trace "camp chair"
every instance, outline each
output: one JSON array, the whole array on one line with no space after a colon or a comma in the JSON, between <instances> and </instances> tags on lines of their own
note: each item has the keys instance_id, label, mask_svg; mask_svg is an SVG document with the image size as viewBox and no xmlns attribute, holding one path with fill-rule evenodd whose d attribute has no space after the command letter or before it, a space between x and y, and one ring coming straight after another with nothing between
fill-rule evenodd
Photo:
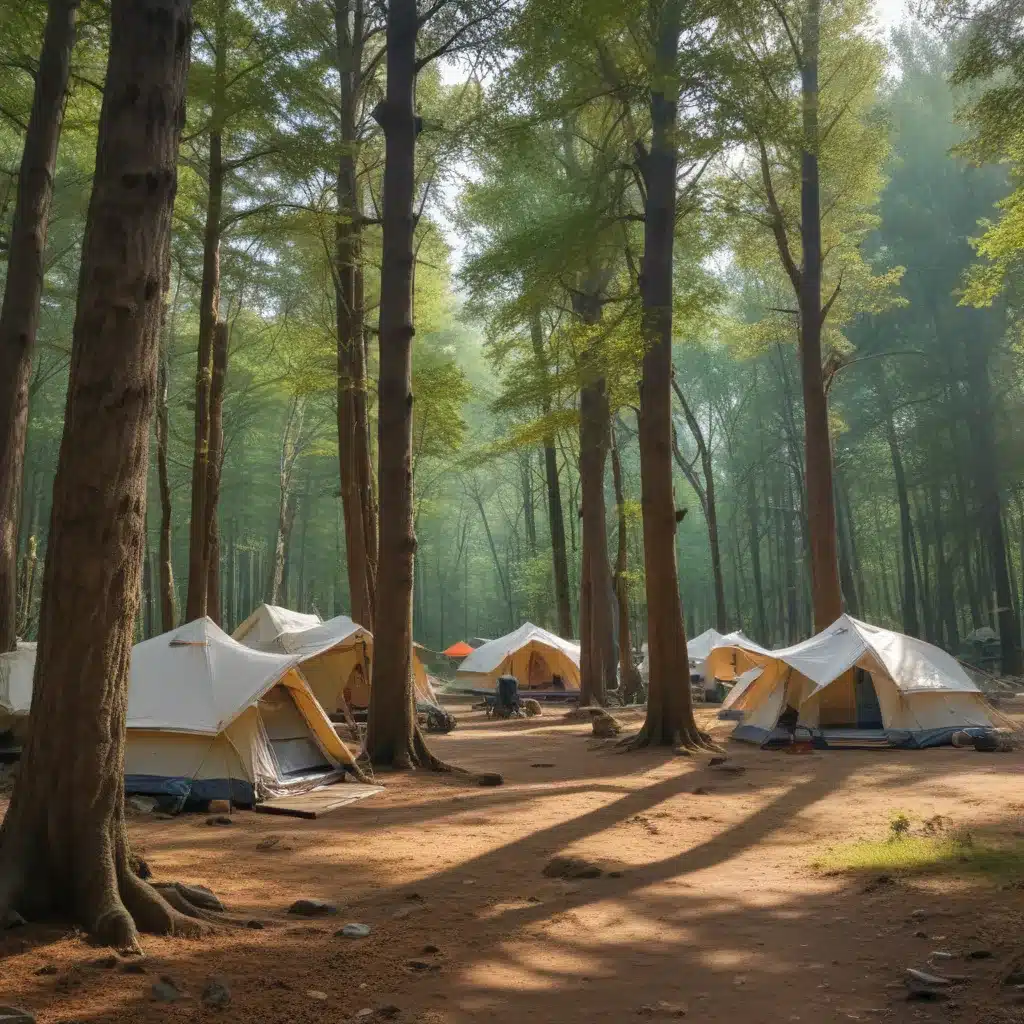
<instances>
[{"instance_id":1,"label":"camp chair","mask_svg":"<svg viewBox=\"0 0 1024 1024\"><path fill-rule=\"evenodd\" d=\"M523 716L519 692L519 684L516 676L506 676L498 677L494 704L491 711L492 717L503 719Z\"/></svg>"}]
</instances>

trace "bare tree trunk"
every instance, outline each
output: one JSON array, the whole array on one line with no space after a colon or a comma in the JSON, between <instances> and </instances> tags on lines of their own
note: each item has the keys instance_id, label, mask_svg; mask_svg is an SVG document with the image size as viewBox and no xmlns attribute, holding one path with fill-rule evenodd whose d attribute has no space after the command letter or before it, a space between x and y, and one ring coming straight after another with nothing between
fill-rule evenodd
<instances>
[{"instance_id":1,"label":"bare tree trunk","mask_svg":"<svg viewBox=\"0 0 1024 1024\"><path fill-rule=\"evenodd\" d=\"M65 424L54 487L31 715L21 768L0 835L0 914L13 907L31 919L61 914L76 921L100 941L124 949L139 949L137 931L198 933L198 928L132 872L124 810L124 753L129 659L137 610L144 537L149 430L157 373L156 319L176 183L177 149L183 123L191 25L189 0L112 0L109 58L98 132L96 168L84 235Z\"/></svg>"},{"instance_id":2,"label":"bare tree trunk","mask_svg":"<svg viewBox=\"0 0 1024 1024\"><path fill-rule=\"evenodd\" d=\"M193 455L188 587L186 601L186 622L207 615L207 598L209 586L207 557L209 553L211 507L208 492L211 433L212 362L220 299L220 253L225 169L222 148L222 122L224 115L227 45L225 24L227 0L216 0L211 41L214 51L214 93L208 140L208 189L200 296L196 388L194 451Z\"/></svg>"},{"instance_id":3,"label":"bare tree trunk","mask_svg":"<svg viewBox=\"0 0 1024 1024\"><path fill-rule=\"evenodd\" d=\"M29 388L44 280L44 260L54 175L75 34L78 0L50 0L30 115L18 177L17 194L7 255L7 277L0 317L0 653L16 649L18 525L28 420Z\"/></svg>"},{"instance_id":4,"label":"bare tree trunk","mask_svg":"<svg viewBox=\"0 0 1024 1024\"><path fill-rule=\"evenodd\" d=\"M681 21L681 0L665 0L650 6L657 19L650 105L652 136L650 150L639 154L640 170L647 188L644 228L644 253L640 284L645 344L640 391L639 437L646 588L648 612L649 685L646 721L632 745L706 746L706 742L694 720L690 687L687 647L678 581L675 542L677 519L672 485L671 414L673 247L676 218L676 179L677 157L675 134L677 99L678 82L675 72Z\"/></svg>"},{"instance_id":5,"label":"bare tree trunk","mask_svg":"<svg viewBox=\"0 0 1024 1024\"><path fill-rule=\"evenodd\" d=\"M630 623L629 587L627 578L628 564L628 540L624 490L620 457L613 420L610 426L611 456L613 483L616 501L617 521L617 542L614 581L618 610L618 638L619 684L624 703L633 703L642 697L642 678L634 662Z\"/></svg>"},{"instance_id":6,"label":"bare tree trunk","mask_svg":"<svg viewBox=\"0 0 1024 1024\"><path fill-rule=\"evenodd\" d=\"M205 492L206 498L207 533L204 560L207 576L206 614L217 624L221 625L222 613L220 595L220 543L217 508L218 509L224 454L223 408L228 358L229 336L228 323L219 319L214 326L214 342L212 356L212 373L210 393L209 443Z\"/></svg>"},{"instance_id":7,"label":"bare tree trunk","mask_svg":"<svg viewBox=\"0 0 1024 1024\"><path fill-rule=\"evenodd\" d=\"M169 373L167 343L162 326L166 308L165 303L161 301L158 332L158 369L155 418L157 449L157 473L161 512L159 542L159 584L161 619L161 631L166 632L174 628L177 617L172 552L172 506L168 467L169 437L168 381Z\"/></svg>"},{"instance_id":8,"label":"bare tree trunk","mask_svg":"<svg viewBox=\"0 0 1024 1024\"><path fill-rule=\"evenodd\" d=\"M337 179L338 215L335 236L335 265L338 366L337 402L340 479L346 542L346 552L352 618L372 632L375 622L377 528L370 449L361 264L362 212L360 208L357 169L360 143L357 128L357 111L363 89L362 78L364 19L363 0L335 0L336 63L340 84L340 142Z\"/></svg>"},{"instance_id":9,"label":"bare tree trunk","mask_svg":"<svg viewBox=\"0 0 1024 1024\"><path fill-rule=\"evenodd\" d=\"M549 528L551 542L557 618L559 635L570 640L574 636L564 522L556 447L554 435L546 435L543 440ZM544 346L542 326L539 315L531 317L531 337L534 353L539 371L545 378L545 385L541 391L541 412L547 417L551 411L551 400L546 388L548 367Z\"/></svg>"},{"instance_id":10,"label":"bare tree trunk","mask_svg":"<svg viewBox=\"0 0 1024 1024\"><path fill-rule=\"evenodd\" d=\"M749 546L750 546L755 605L758 627L758 640L763 644L770 643L769 630L764 595L761 560L761 532L758 503L752 467L747 473L746 494L747 510L749 521Z\"/></svg>"},{"instance_id":11,"label":"bare tree trunk","mask_svg":"<svg viewBox=\"0 0 1024 1024\"><path fill-rule=\"evenodd\" d=\"M29 536L23 561L22 579L20 589L18 624L17 632L20 637L27 636L32 617L32 612L37 572L37 544L34 532Z\"/></svg>"},{"instance_id":12,"label":"bare tree trunk","mask_svg":"<svg viewBox=\"0 0 1024 1024\"><path fill-rule=\"evenodd\" d=\"M304 401L296 396L292 401L283 431L279 467L279 503L277 528L267 587L269 604L276 604L287 599L286 582L286 556L295 510L292 494L292 481L294 466L300 449L304 416Z\"/></svg>"},{"instance_id":13,"label":"bare tree trunk","mask_svg":"<svg viewBox=\"0 0 1024 1024\"><path fill-rule=\"evenodd\" d=\"M819 140L818 115L819 111L818 64L820 21L819 0L808 0L803 16L801 86L804 142L801 175L801 236L803 261L800 272L800 353L804 404L807 501L814 627L817 632L824 629L842 614L841 585L839 575L831 445L822 366L821 332L824 319L821 297L822 249L818 150Z\"/></svg>"},{"instance_id":14,"label":"bare tree trunk","mask_svg":"<svg viewBox=\"0 0 1024 1024\"><path fill-rule=\"evenodd\" d=\"M412 682L412 608L416 539L413 526L412 432L413 401L412 386L412 292L414 226L415 150L419 124L415 111L416 50L419 25L416 0L389 0L386 33L387 83L385 97L373 113L385 136L379 330L378 482L380 507L379 566L372 693L365 747L373 763L401 769L441 766L429 754L415 717Z\"/></svg>"}]
</instances>

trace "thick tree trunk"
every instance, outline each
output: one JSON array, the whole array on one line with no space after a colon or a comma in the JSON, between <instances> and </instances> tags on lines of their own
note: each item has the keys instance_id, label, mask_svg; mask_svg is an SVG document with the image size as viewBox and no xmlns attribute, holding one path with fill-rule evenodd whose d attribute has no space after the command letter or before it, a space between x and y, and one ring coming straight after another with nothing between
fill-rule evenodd
<instances>
[{"instance_id":1,"label":"thick tree trunk","mask_svg":"<svg viewBox=\"0 0 1024 1024\"><path fill-rule=\"evenodd\" d=\"M0 835L0 912L12 907L31 919L61 914L78 922L100 941L125 949L138 949L137 929L165 933L199 930L132 872L124 813L124 754L129 660L137 611L144 537L149 428L157 377L156 319L175 191L178 142L183 124L191 24L189 0L112 0L109 58L98 131L96 168L84 235L64 432L54 486L31 716L21 769Z\"/></svg>"},{"instance_id":2,"label":"thick tree trunk","mask_svg":"<svg viewBox=\"0 0 1024 1024\"><path fill-rule=\"evenodd\" d=\"M161 623L161 631L166 632L174 628L177 616L172 550L172 508L168 466L169 440L168 378L169 374L167 345L162 328L166 305L161 301L158 332L158 372L156 402L155 430L157 445L157 471L161 513L159 539L159 584Z\"/></svg>"},{"instance_id":3,"label":"thick tree trunk","mask_svg":"<svg viewBox=\"0 0 1024 1024\"><path fill-rule=\"evenodd\" d=\"M581 677L580 704L605 704L607 690L616 688L615 638L612 613L613 592L607 554L607 534L604 483L610 413L605 381L596 366L588 372L587 363L599 361L600 353L590 352L583 357L583 381L580 392L580 471L582 500L582 559L579 607L580 611Z\"/></svg>"},{"instance_id":4,"label":"thick tree trunk","mask_svg":"<svg viewBox=\"0 0 1024 1024\"><path fill-rule=\"evenodd\" d=\"M649 684L646 720L633 745L705 746L707 741L698 729L693 716L686 637L678 583L675 540L677 522L672 482L671 414L673 247L676 218L676 176L677 158L675 134L678 83L675 72L681 21L681 0L666 0L651 7L659 22L654 30L655 48L650 105L652 133L650 152L640 154L640 167L646 186L643 263L640 279L645 350L640 388L639 437L646 590L648 615Z\"/></svg>"},{"instance_id":5,"label":"thick tree trunk","mask_svg":"<svg viewBox=\"0 0 1024 1024\"><path fill-rule=\"evenodd\" d=\"M800 275L799 303L800 311L800 353L804 407L806 483L814 629L820 632L842 614L842 594L839 574L831 444L822 366L821 334L823 321L821 290L822 249L818 150L819 140L818 58L820 25L819 0L808 0L803 17L801 84L804 146L801 167L801 236L803 259Z\"/></svg>"},{"instance_id":6,"label":"thick tree trunk","mask_svg":"<svg viewBox=\"0 0 1024 1024\"><path fill-rule=\"evenodd\" d=\"M574 635L564 521L557 456L554 435L545 435L543 442L549 529L551 543L558 632L563 638L572 639ZM541 391L541 412L547 417L551 411L551 399L547 389L548 366L544 346L542 326L538 314L531 317L531 339L538 370L544 379Z\"/></svg>"},{"instance_id":7,"label":"thick tree trunk","mask_svg":"<svg viewBox=\"0 0 1024 1024\"><path fill-rule=\"evenodd\" d=\"M211 40L214 51L214 91L208 140L208 188L200 294L192 481L188 584L186 602L186 622L199 618L207 614L207 598L209 586L207 557L209 553L211 507L208 491L210 469L212 364L220 301L220 256L224 179L222 124L225 112L227 43L226 28L227 0L216 0Z\"/></svg>"},{"instance_id":8,"label":"thick tree trunk","mask_svg":"<svg viewBox=\"0 0 1024 1024\"><path fill-rule=\"evenodd\" d=\"M619 687L624 703L632 703L642 699L643 688L641 675L633 660L633 647L631 635L629 589L627 577L628 567L628 539L624 489L620 456L613 421L610 430L612 472L617 514L617 544L614 577L614 583L618 612L618 643Z\"/></svg>"},{"instance_id":9,"label":"thick tree trunk","mask_svg":"<svg viewBox=\"0 0 1024 1024\"><path fill-rule=\"evenodd\" d=\"M960 640L956 609L956 602L952 569L946 555L945 544L945 525L943 521L941 487L937 481L933 481L930 490L930 501L936 549L936 564L939 617L945 632L945 647L953 653L959 649Z\"/></svg>"},{"instance_id":10,"label":"thick tree trunk","mask_svg":"<svg viewBox=\"0 0 1024 1024\"><path fill-rule=\"evenodd\" d=\"M749 541L756 613L758 626L758 641L766 645L770 640L762 574L761 557L761 529L754 475L752 467L747 476L746 489L746 498L749 523Z\"/></svg>"},{"instance_id":11,"label":"thick tree trunk","mask_svg":"<svg viewBox=\"0 0 1024 1024\"><path fill-rule=\"evenodd\" d=\"M7 277L0 317L0 653L16 649L19 512L28 421L29 387L44 279L44 259L54 175L74 38L78 0L50 0L31 110L18 178L17 194L7 255Z\"/></svg>"},{"instance_id":12,"label":"thick tree trunk","mask_svg":"<svg viewBox=\"0 0 1024 1024\"><path fill-rule=\"evenodd\" d=\"M380 280L378 418L378 479L380 510L379 563L372 693L365 747L373 763L405 769L432 762L416 722L412 684L412 625L413 573L416 544L413 521L412 436L413 397L412 392L412 303L414 220L415 152L418 124L414 101L418 20L416 0L389 0L386 35L387 84L385 97L373 113L385 136L385 163L382 196L382 259Z\"/></svg>"},{"instance_id":13,"label":"thick tree trunk","mask_svg":"<svg viewBox=\"0 0 1024 1024\"><path fill-rule=\"evenodd\" d=\"M363 0L335 0L336 63L340 84L340 142L337 179L338 214L335 237L335 265L338 373L337 400L340 482L346 541L346 554L352 618L368 629L374 630L377 552L377 525L370 449L361 258L362 211L360 207L357 168L360 142L357 127L357 111L362 91L363 21Z\"/></svg>"},{"instance_id":14,"label":"thick tree trunk","mask_svg":"<svg viewBox=\"0 0 1024 1024\"><path fill-rule=\"evenodd\" d=\"M207 576L206 613L216 624L220 625L222 615L220 595L220 545L217 509L219 504L220 486L224 455L223 409L228 359L229 337L228 323L220 319L214 326L214 342L212 356L212 372L210 394L209 443L205 491L207 524L206 546L203 558Z\"/></svg>"}]
</instances>

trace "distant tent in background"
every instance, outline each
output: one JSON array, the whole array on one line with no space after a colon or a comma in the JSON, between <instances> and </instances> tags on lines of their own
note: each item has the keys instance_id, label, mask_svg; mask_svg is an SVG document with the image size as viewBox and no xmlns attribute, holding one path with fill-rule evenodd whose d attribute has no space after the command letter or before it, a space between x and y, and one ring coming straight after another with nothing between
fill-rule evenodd
<instances>
[{"instance_id":1,"label":"distant tent in background","mask_svg":"<svg viewBox=\"0 0 1024 1024\"><path fill-rule=\"evenodd\" d=\"M460 659L466 657L472 653L474 648L464 641L457 641L441 653L447 657Z\"/></svg>"},{"instance_id":2,"label":"distant tent in background","mask_svg":"<svg viewBox=\"0 0 1024 1024\"><path fill-rule=\"evenodd\" d=\"M788 731L779 729L780 717L794 717L798 727L807 728L820 746L878 745L917 748L945 744L957 730L982 732L995 726L983 695L954 658L937 647L917 639L867 624L845 615L827 629L801 643L775 651L766 650L743 637L726 638L708 654L707 665L718 679L732 672L737 681L724 706L723 717L743 716L732 737L762 744Z\"/></svg>"},{"instance_id":3,"label":"distant tent in background","mask_svg":"<svg viewBox=\"0 0 1024 1024\"><path fill-rule=\"evenodd\" d=\"M373 634L346 616L338 616L324 622L317 617L265 604L257 608L234 632L234 639L254 649L292 655L298 658L301 671L319 701L329 714L340 712L346 707L363 709L369 705L373 647ZM433 704L437 703L419 652L414 644L413 659L414 688L418 699Z\"/></svg>"},{"instance_id":4,"label":"distant tent in background","mask_svg":"<svg viewBox=\"0 0 1024 1024\"><path fill-rule=\"evenodd\" d=\"M687 642L688 658L691 670L695 673L699 673L706 681L711 682L712 678L708 674L705 662L712 649L716 646L734 638L745 638L741 631L723 635L713 628L709 628ZM642 645L643 659L639 668L642 675L646 680L649 674L649 654L647 642ZM725 681L732 679L732 675L717 677Z\"/></svg>"},{"instance_id":5,"label":"distant tent in background","mask_svg":"<svg viewBox=\"0 0 1024 1024\"><path fill-rule=\"evenodd\" d=\"M566 690L580 690L580 646L528 622L508 635L488 642L472 651L459 666L456 677L461 684L480 689L496 689L498 676L514 675L519 681L520 689L551 689L553 676L559 675Z\"/></svg>"}]
</instances>

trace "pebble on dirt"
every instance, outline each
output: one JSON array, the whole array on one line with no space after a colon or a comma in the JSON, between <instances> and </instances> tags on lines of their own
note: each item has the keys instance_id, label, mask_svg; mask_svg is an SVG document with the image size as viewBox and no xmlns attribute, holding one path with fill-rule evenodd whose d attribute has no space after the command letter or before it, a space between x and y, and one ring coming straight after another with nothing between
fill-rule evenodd
<instances>
[{"instance_id":1,"label":"pebble on dirt","mask_svg":"<svg viewBox=\"0 0 1024 1024\"><path fill-rule=\"evenodd\" d=\"M288 914L306 917L318 917L336 914L339 910L334 904L318 899L299 899L289 907Z\"/></svg>"},{"instance_id":2,"label":"pebble on dirt","mask_svg":"<svg viewBox=\"0 0 1024 1024\"><path fill-rule=\"evenodd\" d=\"M201 1001L204 1007L219 1010L228 1007L231 1002L231 994L227 985L221 979L211 978L207 983L202 992Z\"/></svg>"},{"instance_id":3,"label":"pebble on dirt","mask_svg":"<svg viewBox=\"0 0 1024 1024\"><path fill-rule=\"evenodd\" d=\"M214 815L216 816L211 816L206 819L206 824L210 826L230 826L234 823L230 817L223 815Z\"/></svg>"},{"instance_id":4,"label":"pebble on dirt","mask_svg":"<svg viewBox=\"0 0 1024 1024\"><path fill-rule=\"evenodd\" d=\"M603 872L600 866L583 858L556 856L547 863L542 871L544 877L567 879L587 879L600 877Z\"/></svg>"},{"instance_id":5,"label":"pebble on dirt","mask_svg":"<svg viewBox=\"0 0 1024 1024\"><path fill-rule=\"evenodd\" d=\"M371 930L370 926L360 923L348 923L336 932L335 935L340 937L355 938L365 938L371 934Z\"/></svg>"},{"instance_id":6,"label":"pebble on dirt","mask_svg":"<svg viewBox=\"0 0 1024 1024\"><path fill-rule=\"evenodd\" d=\"M163 975L160 980L152 985L151 990L151 997L154 1001L161 1002L176 1002L185 997L184 993L177 985L172 978Z\"/></svg>"}]
</instances>

